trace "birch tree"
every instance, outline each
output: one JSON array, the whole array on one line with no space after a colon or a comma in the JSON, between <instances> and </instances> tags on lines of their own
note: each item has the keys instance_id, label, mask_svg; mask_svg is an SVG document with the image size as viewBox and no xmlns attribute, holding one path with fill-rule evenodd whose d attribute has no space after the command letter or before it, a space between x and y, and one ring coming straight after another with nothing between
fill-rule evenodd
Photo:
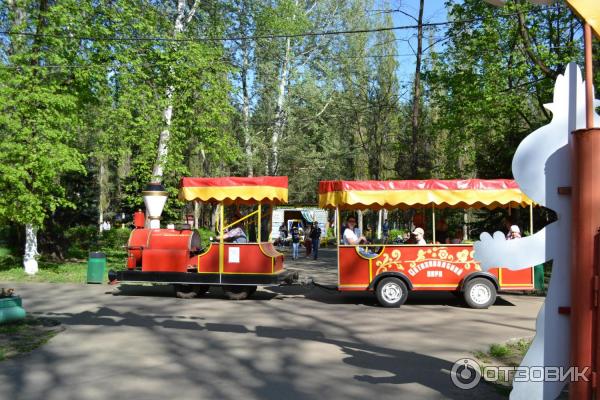
<instances>
[{"instance_id":1,"label":"birch tree","mask_svg":"<svg viewBox=\"0 0 600 400\"><path fill-rule=\"evenodd\" d=\"M165 95L167 104L162 113L164 124L164 129L160 132L156 160L154 164L152 175L154 181L161 182L163 178L164 168L169 151L169 143L171 135L171 128L173 112L173 99L175 88L172 83L166 89ZM176 16L174 22L172 38L178 38L184 31L194 16L198 7L200 0L194 0L193 4L189 6L187 0L177 0ZM170 75L174 72L170 70Z\"/></svg>"},{"instance_id":2,"label":"birch tree","mask_svg":"<svg viewBox=\"0 0 600 400\"><path fill-rule=\"evenodd\" d=\"M30 23L38 35L31 42L16 40L9 46L10 50L6 55L7 63L0 70L0 193L0 220L9 221L23 226L25 230L25 243L23 262L27 274L35 274L38 269L37 257L38 253L37 234L45 219L60 207L72 207L73 203L68 201L61 178L67 172L84 172L81 155L74 146L75 129L78 125L77 110L77 93L65 90L73 80L69 74L44 68L43 64L68 63L73 62L72 53L63 43L50 42L43 34L54 32L54 20L63 9L54 10L45 0L41 0L25 8L19 8L13 3L8 20L11 30L20 31Z\"/></svg>"}]
</instances>

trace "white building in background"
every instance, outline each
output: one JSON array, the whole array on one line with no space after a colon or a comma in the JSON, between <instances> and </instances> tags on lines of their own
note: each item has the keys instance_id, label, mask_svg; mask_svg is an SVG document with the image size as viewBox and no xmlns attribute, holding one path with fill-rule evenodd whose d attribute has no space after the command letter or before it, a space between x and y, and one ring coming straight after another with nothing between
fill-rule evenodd
<instances>
[{"instance_id":1,"label":"white building in background","mask_svg":"<svg viewBox=\"0 0 600 400\"><path fill-rule=\"evenodd\" d=\"M273 210L271 228L269 239L274 240L278 239L280 235L279 229L282 223L285 223L286 228L289 232L292 223L296 221L301 221L303 228L305 224L310 224L314 221L318 222L324 236L326 233L326 229L329 225L329 214L327 210L314 207L300 207L296 208L277 208Z\"/></svg>"}]
</instances>

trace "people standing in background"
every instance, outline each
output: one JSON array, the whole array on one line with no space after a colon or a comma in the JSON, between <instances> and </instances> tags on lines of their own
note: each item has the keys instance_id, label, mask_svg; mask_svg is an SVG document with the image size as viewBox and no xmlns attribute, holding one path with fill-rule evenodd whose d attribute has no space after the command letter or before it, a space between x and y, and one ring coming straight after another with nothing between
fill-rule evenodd
<instances>
[{"instance_id":1,"label":"people standing in background","mask_svg":"<svg viewBox=\"0 0 600 400\"><path fill-rule=\"evenodd\" d=\"M285 223L283 221L279 228L279 241L278 241L280 246L285 246L285 241L287 237L287 231Z\"/></svg>"},{"instance_id":2,"label":"people standing in background","mask_svg":"<svg viewBox=\"0 0 600 400\"><path fill-rule=\"evenodd\" d=\"M313 224L310 234L310 238L312 243L312 247L315 261L318 257L318 251L320 243L320 238L322 233L320 228L318 222L314 221Z\"/></svg>"},{"instance_id":3,"label":"people standing in background","mask_svg":"<svg viewBox=\"0 0 600 400\"><path fill-rule=\"evenodd\" d=\"M299 229L296 222L291 226L290 234L292 241L292 259L295 260L298 258L298 254L300 242L300 234Z\"/></svg>"},{"instance_id":4,"label":"people standing in background","mask_svg":"<svg viewBox=\"0 0 600 400\"><path fill-rule=\"evenodd\" d=\"M304 232L304 243L306 252L306 256L307 258L311 255L312 247L311 233L312 231L311 226L312 225L308 224L307 225Z\"/></svg>"},{"instance_id":5,"label":"people standing in background","mask_svg":"<svg viewBox=\"0 0 600 400\"><path fill-rule=\"evenodd\" d=\"M390 229L389 228L389 224L387 219L386 218L382 226L383 244L388 243L389 237L389 233Z\"/></svg>"}]
</instances>

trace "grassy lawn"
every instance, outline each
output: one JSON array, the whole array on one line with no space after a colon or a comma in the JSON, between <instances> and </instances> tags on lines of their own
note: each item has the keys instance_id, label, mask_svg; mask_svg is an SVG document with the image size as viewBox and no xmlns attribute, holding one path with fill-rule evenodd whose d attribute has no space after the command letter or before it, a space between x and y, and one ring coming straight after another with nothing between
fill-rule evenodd
<instances>
[{"instance_id":1,"label":"grassy lawn","mask_svg":"<svg viewBox=\"0 0 600 400\"><path fill-rule=\"evenodd\" d=\"M25 273L20 259L15 257L5 258L0 265L0 281L11 282L39 282L62 283L86 283L87 273L87 260L80 260L65 262L53 262L40 260L39 265L39 271L35 276L30 276ZM111 269L117 270L124 269L126 261L125 252L120 253L109 253L107 256L107 265L105 273L105 279L108 279L106 275L107 271Z\"/></svg>"},{"instance_id":2,"label":"grassy lawn","mask_svg":"<svg viewBox=\"0 0 600 400\"><path fill-rule=\"evenodd\" d=\"M63 329L60 324L56 321L44 318L36 318L28 315L23 321L0 325L0 361L2 361L20 354L29 352L41 346L46 343Z\"/></svg>"}]
</instances>

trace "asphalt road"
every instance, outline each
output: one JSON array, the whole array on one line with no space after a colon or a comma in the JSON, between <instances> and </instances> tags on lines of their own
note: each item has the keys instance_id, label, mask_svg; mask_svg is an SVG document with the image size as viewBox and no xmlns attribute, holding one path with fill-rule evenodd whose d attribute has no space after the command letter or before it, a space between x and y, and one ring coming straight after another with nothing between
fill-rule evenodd
<instances>
[{"instance_id":1,"label":"asphalt road","mask_svg":"<svg viewBox=\"0 0 600 400\"><path fill-rule=\"evenodd\" d=\"M170 286L123 286L119 289L105 285L11 284L24 297L24 305L29 312L61 321L67 329L44 346L26 355L0 363L0 399L42 399L46 400L93 399L358 399L436 399L505 398L497 390L484 383L469 391L454 388L449 375L454 361L499 342L513 338L533 335L535 318L543 299L539 297L504 295L487 311L466 308L450 294L413 294L401 309L381 309L371 294L343 294L318 288L294 287L276 287L259 290L251 300L237 302L224 300L219 289L212 290L206 298L189 300L173 298ZM323 259L315 263L305 260L286 262L289 268L298 267L325 284L335 280L333 251L324 250Z\"/></svg>"}]
</instances>

